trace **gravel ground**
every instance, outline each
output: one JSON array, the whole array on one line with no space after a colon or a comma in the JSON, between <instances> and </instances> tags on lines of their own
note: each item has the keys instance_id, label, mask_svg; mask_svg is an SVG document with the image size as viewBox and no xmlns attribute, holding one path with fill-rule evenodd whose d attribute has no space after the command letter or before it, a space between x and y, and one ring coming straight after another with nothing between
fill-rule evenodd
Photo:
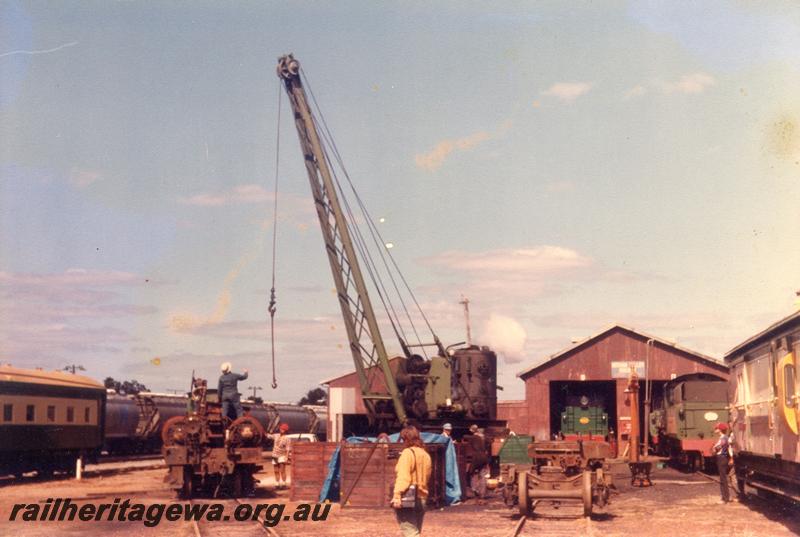
<instances>
[{"instance_id":1,"label":"gravel ground","mask_svg":"<svg viewBox=\"0 0 800 537\"><path fill-rule=\"evenodd\" d=\"M616 466L613 473L621 494L613 496L611 505L591 519L580 517L580 509L574 506L553 507L539 506L533 519L526 521L520 535L619 536L641 535L654 536L785 536L800 535L800 509L754 498L745 503L719 504L719 485L699 475L689 475L670 468L655 470L653 487L640 489L628 486L626 466ZM162 521L157 527L147 528L140 522L38 522L8 521L14 503L44 502L46 498L68 497L78 504L108 502L120 498L149 504L174 501L174 495L163 482L164 468L147 468L129 472L92 474L81 482L65 479L45 481L26 479L21 482L7 481L0 483L0 534L18 537L46 535L83 536L89 535L164 536L197 537L196 529L191 523ZM468 535L503 537L509 536L518 520L515 511L505 507L498 496L481 507L471 502L441 510L429 510L426 515L423 534L438 537L464 537ZM400 535L391 510L344 508L334 504L326 522L281 522L275 529L280 536L314 535L324 537L368 536L373 537ZM252 522L201 522L198 529L203 537L265 535L264 531ZM271 472L258 476L262 481L255 498L246 499L247 503L283 503L288 514L297 504L287 502L287 491L274 491ZM226 513L231 513L237 504L230 500L224 500ZM214 500L200 500L195 503L212 503Z\"/></svg>"}]
</instances>

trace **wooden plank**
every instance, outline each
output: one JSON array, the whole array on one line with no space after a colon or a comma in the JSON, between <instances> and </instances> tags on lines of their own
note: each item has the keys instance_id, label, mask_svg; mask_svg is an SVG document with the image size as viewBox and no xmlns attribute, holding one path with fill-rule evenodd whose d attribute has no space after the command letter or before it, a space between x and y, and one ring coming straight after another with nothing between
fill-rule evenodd
<instances>
[{"instance_id":1,"label":"wooden plank","mask_svg":"<svg viewBox=\"0 0 800 537\"><path fill-rule=\"evenodd\" d=\"M328 465L334 452L338 446L338 443L318 442L304 443L292 444L291 484L290 497L291 501L306 500L317 501L328 472Z\"/></svg>"}]
</instances>

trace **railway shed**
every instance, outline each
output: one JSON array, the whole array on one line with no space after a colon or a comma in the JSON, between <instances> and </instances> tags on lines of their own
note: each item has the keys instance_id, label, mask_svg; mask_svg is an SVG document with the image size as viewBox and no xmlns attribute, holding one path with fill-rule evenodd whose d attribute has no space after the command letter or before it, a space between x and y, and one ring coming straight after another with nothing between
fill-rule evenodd
<instances>
[{"instance_id":1,"label":"railway shed","mask_svg":"<svg viewBox=\"0 0 800 537\"><path fill-rule=\"evenodd\" d=\"M614 324L589 338L579 341L552 355L541 363L521 371L518 375L525 383L525 407L527 430L517 430L518 433L527 433L540 440L551 438L562 431L562 414L578 405L602 408L607 417L606 429L610 440L615 440L621 446L627 442L630 429L630 410L626 405L626 389L631 368L635 368L640 379L644 379L648 371L652 385L652 402L658 401L662 396L663 386L667 381L688 373L706 373L728 380L728 367L716 359L680 346L673 342L618 324ZM640 401L644 402L645 382L640 382L641 395Z\"/></svg>"},{"instance_id":2,"label":"railway shed","mask_svg":"<svg viewBox=\"0 0 800 537\"><path fill-rule=\"evenodd\" d=\"M322 380L319 384L328 387L328 404L327 424L328 440L336 442L351 435L364 432L367 427L367 410L364 404L357 372L354 371L331 379ZM383 376L374 368L367 369L367 375L371 382L370 386L373 391L380 392L386 391L386 385ZM396 373L400 365L400 357L394 357L389 360L390 369Z\"/></svg>"}]
</instances>

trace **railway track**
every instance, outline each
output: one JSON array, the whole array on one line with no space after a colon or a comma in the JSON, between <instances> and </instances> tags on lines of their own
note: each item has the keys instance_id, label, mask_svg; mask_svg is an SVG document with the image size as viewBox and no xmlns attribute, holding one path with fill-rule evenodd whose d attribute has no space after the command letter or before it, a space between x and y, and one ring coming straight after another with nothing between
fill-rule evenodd
<instances>
[{"instance_id":1,"label":"railway track","mask_svg":"<svg viewBox=\"0 0 800 537\"><path fill-rule=\"evenodd\" d=\"M256 520L240 521L235 521L231 513L239 506L248 504L238 499L217 499L206 503L217 503L225 506L225 520L217 522L208 521L203 517L199 520L193 520L189 522L194 537L227 537L232 536L241 537L254 536L282 537L278 531L266 525L264 516L260 515ZM195 499L188 502L194 506L200 505Z\"/></svg>"},{"instance_id":2,"label":"railway track","mask_svg":"<svg viewBox=\"0 0 800 537\"><path fill-rule=\"evenodd\" d=\"M151 454L140 454L118 455L109 455L101 456L98 460L99 464L137 461L156 460L164 458L160 453L153 453Z\"/></svg>"}]
</instances>

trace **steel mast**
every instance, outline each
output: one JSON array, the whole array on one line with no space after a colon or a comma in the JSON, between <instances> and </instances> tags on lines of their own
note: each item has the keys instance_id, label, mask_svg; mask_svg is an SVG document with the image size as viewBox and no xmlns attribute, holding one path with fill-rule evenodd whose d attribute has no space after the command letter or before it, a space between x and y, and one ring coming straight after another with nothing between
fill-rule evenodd
<instances>
[{"instance_id":1,"label":"steel mast","mask_svg":"<svg viewBox=\"0 0 800 537\"><path fill-rule=\"evenodd\" d=\"M345 216L339 201L329 166L301 80L299 62L290 53L278 59L277 74L282 80L290 102L320 225L354 362L358 376L362 395L372 425L379 420L392 420L396 418L402 425L406 420L406 414L394 374L391 370L388 356L358 261ZM377 393L372 388L372 376L368 373L381 370L388 393ZM385 403L391 401L394 414L386 412Z\"/></svg>"}]
</instances>

